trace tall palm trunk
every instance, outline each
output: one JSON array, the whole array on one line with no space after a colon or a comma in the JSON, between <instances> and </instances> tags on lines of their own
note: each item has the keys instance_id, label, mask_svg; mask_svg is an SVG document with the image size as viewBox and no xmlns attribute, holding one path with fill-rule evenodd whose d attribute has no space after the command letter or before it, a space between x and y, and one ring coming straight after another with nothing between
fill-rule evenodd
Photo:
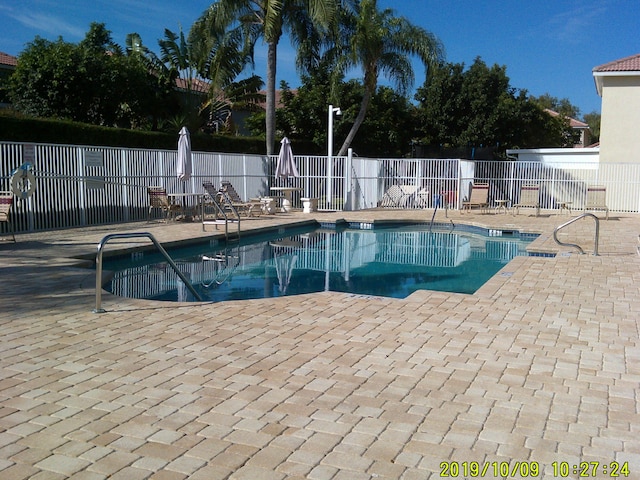
<instances>
[{"instance_id":1,"label":"tall palm trunk","mask_svg":"<svg viewBox=\"0 0 640 480\"><path fill-rule=\"evenodd\" d=\"M373 92L368 89L365 89L359 112L343 144L338 153L338 156L345 156L362 123L364 122L366 115L373 93Z\"/></svg>"},{"instance_id":2,"label":"tall palm trunk","mask_svg":"<svg viewBox=\"0 0 640 480\"><path fill-rule=\"evenodd\" d=\"M275 41L268 43L267 66L266 97L266 118L265 122L266 136L266 149L267 155L272 155L274 152L275 137L276 121L275 117L276 103L275 91L276 89L277 41Z\"/></svg>"}]
</instances>

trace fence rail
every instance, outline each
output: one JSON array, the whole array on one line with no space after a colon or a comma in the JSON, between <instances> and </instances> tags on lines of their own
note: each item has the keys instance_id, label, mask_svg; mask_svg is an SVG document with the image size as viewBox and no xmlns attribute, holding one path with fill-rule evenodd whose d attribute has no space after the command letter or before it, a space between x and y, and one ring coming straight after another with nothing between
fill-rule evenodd
<instances>
[{"instance_id":1,"label":"fence rail","mask_svg":"<svg viewBox=\"0 0 640 480\"><path fill-rule=\"evenodd\" d=\"M359 210L379 206L384 195L392 186L405 185L417 187L411 191L421 193L420 199L409 196L403 204L404 208L433 208L433 194L448 191L447 201L452 208L459 208L463 199L468 196L472 182L489 182L490 200L505 199L517 204L521 185L533 183L541 186L541 209L558 209L561 202L572 202L572 208L581 209L585 203L586 187L595 183L607 187L607 203L612 212L640 212L640 164L559 163L555 164L535 161L472 161L453 159L378 159L354 157L295 156L300 176L296 178L274 178L277 156L193 152L193 175L188 182L182 183L176 176L177 151L0 142L0 190L9 190L11 174L25 162L32 163L37 186L35 193L26 199L17 199L12 217L16 232L24 232L146 220L148 208L147 186L156 185L164 186L168 192L201 192L204 180L218 185L222 180L231 181L243 199L271 195L271 187L286 186L295 187L294 206L300 207L300 196L318 198L319 209L329 210Z\"/></svg>"}]
</instances>

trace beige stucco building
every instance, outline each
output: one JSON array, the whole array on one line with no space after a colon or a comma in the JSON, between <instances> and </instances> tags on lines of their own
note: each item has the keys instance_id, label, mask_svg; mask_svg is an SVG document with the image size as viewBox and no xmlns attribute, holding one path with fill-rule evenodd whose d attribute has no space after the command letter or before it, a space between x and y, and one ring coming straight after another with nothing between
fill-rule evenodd
<instances>
[{"instance_id":1,"label":"beige stucco building","mask_svg":"<svg viewBox=\"0 0 640 480\"><path fill-rule=\"evenodd\" d=\"M594 68L593 73L597 91L602 98L601 115L600 148L600 161L604 163L640 163L640 53L625 58L607 63Z\"/></svg>"}]
</instances>

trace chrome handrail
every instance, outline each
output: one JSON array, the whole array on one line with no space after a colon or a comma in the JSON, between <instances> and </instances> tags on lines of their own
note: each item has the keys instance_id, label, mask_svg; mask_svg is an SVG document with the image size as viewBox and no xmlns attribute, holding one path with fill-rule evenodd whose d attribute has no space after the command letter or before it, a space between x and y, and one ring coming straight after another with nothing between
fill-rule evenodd
<instances>
[{"instance_id":1,"label":"chrome handrail","mask_svg":"<svg viewBox=\"0 0 640 480\"><path fill-rule=\"evenodd\" d=\"M199 302L203 300L193 286L183 273L179 270L177 266L166 251L150 232L139 232L137 233L119 233L106 235L98 244L96 258L96 303L93 313L103 313L106 311L101 308L102 288L102 262L104 246L111 240L115 238L138 238L145 237L150 239L154 245L160 252L171 266L188 289Z\"/></svg>"},{"instance_id":2,"label":"chrome handrail","mask_svg":"<svg viewBox=\"0 0 640 480\"><path fill-rule=\"evenodd\" d=\"M215 197L215 196L209 194L213 204L224 219L225 229L225 238L228 239L228 228L229 218L226 213L225 210ZM238 211L232 204L231 200L225 191L218 192L226 198L226 202L230 209L235 215L235 220L231 220L237 222L237 231L238 238L240 235L240 216ZM201 205L201 214L202 228L205 232L205 225L210 222L205 221L205 202L203 201Z\"/></svg>"},{"instance_id":3,"label":"chrome handrail","mask_svg":"<svg viewBox=\"0 0 640 480\"><path fill-rule=\"evenodd\" d=\"M557 232L563 228L571 224L576 221L586 217L590 217L594 219L596 224L594 244L594 251L593 255L598 257L599 237L599 221L598 217L593 214L589 213L584 213L555 228L553 233L553 237L557 244L564 246L573 247L577 248L580 254L584 254L584 250L580 246L576 244L567 243L560 241L557 237Z\"/></svg>"}]
</instances>

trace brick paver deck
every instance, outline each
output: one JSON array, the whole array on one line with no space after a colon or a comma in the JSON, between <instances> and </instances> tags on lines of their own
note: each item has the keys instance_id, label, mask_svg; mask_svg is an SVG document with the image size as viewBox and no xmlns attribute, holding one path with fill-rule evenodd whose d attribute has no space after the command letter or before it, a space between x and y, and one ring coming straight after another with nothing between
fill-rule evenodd
<instances>
[{"instance_id":1,"label":"brick paver deck","mask_svg":"<svg viewBox=\"0 0 640 480\"><path fill-rule=\"evenodd\" d=\"M83 269L80 255L93 255L98 241L109 232L152 231L162 243L203 237L200 224L137 224L18 235L18 243L0 242L0 325L0 477L4 479L209 479L429 479L459 467L458 478L501 478L508 462L508 478L531 478L538 464L538 478L578 478L573 466L590 461L589 473L600 479L611 475L612 462L628 462L629 478L640 478L639 382L640 259L637 253L640 216L615 216L601 223L600 256L574 254L552 242L551 231L569 218L546 212L539 217L448 213L438 212L438 221L465 222L495 228L520 228L542 234L533 246L538 250L559 252L555 258L517 257L474 295L420 291L403 300L329 293L213 304L184 304L122 299L104 293L104 314L94 314L94 271ZM393 218L431 219L431 211L390 211L260 217L242 222L245 229L318 218L370 221ZM593 222L583 219L565 230L561 238L593 248ZM136 246L129 240L110 243L109 251Z\"/></svg>"}]
</instances>

